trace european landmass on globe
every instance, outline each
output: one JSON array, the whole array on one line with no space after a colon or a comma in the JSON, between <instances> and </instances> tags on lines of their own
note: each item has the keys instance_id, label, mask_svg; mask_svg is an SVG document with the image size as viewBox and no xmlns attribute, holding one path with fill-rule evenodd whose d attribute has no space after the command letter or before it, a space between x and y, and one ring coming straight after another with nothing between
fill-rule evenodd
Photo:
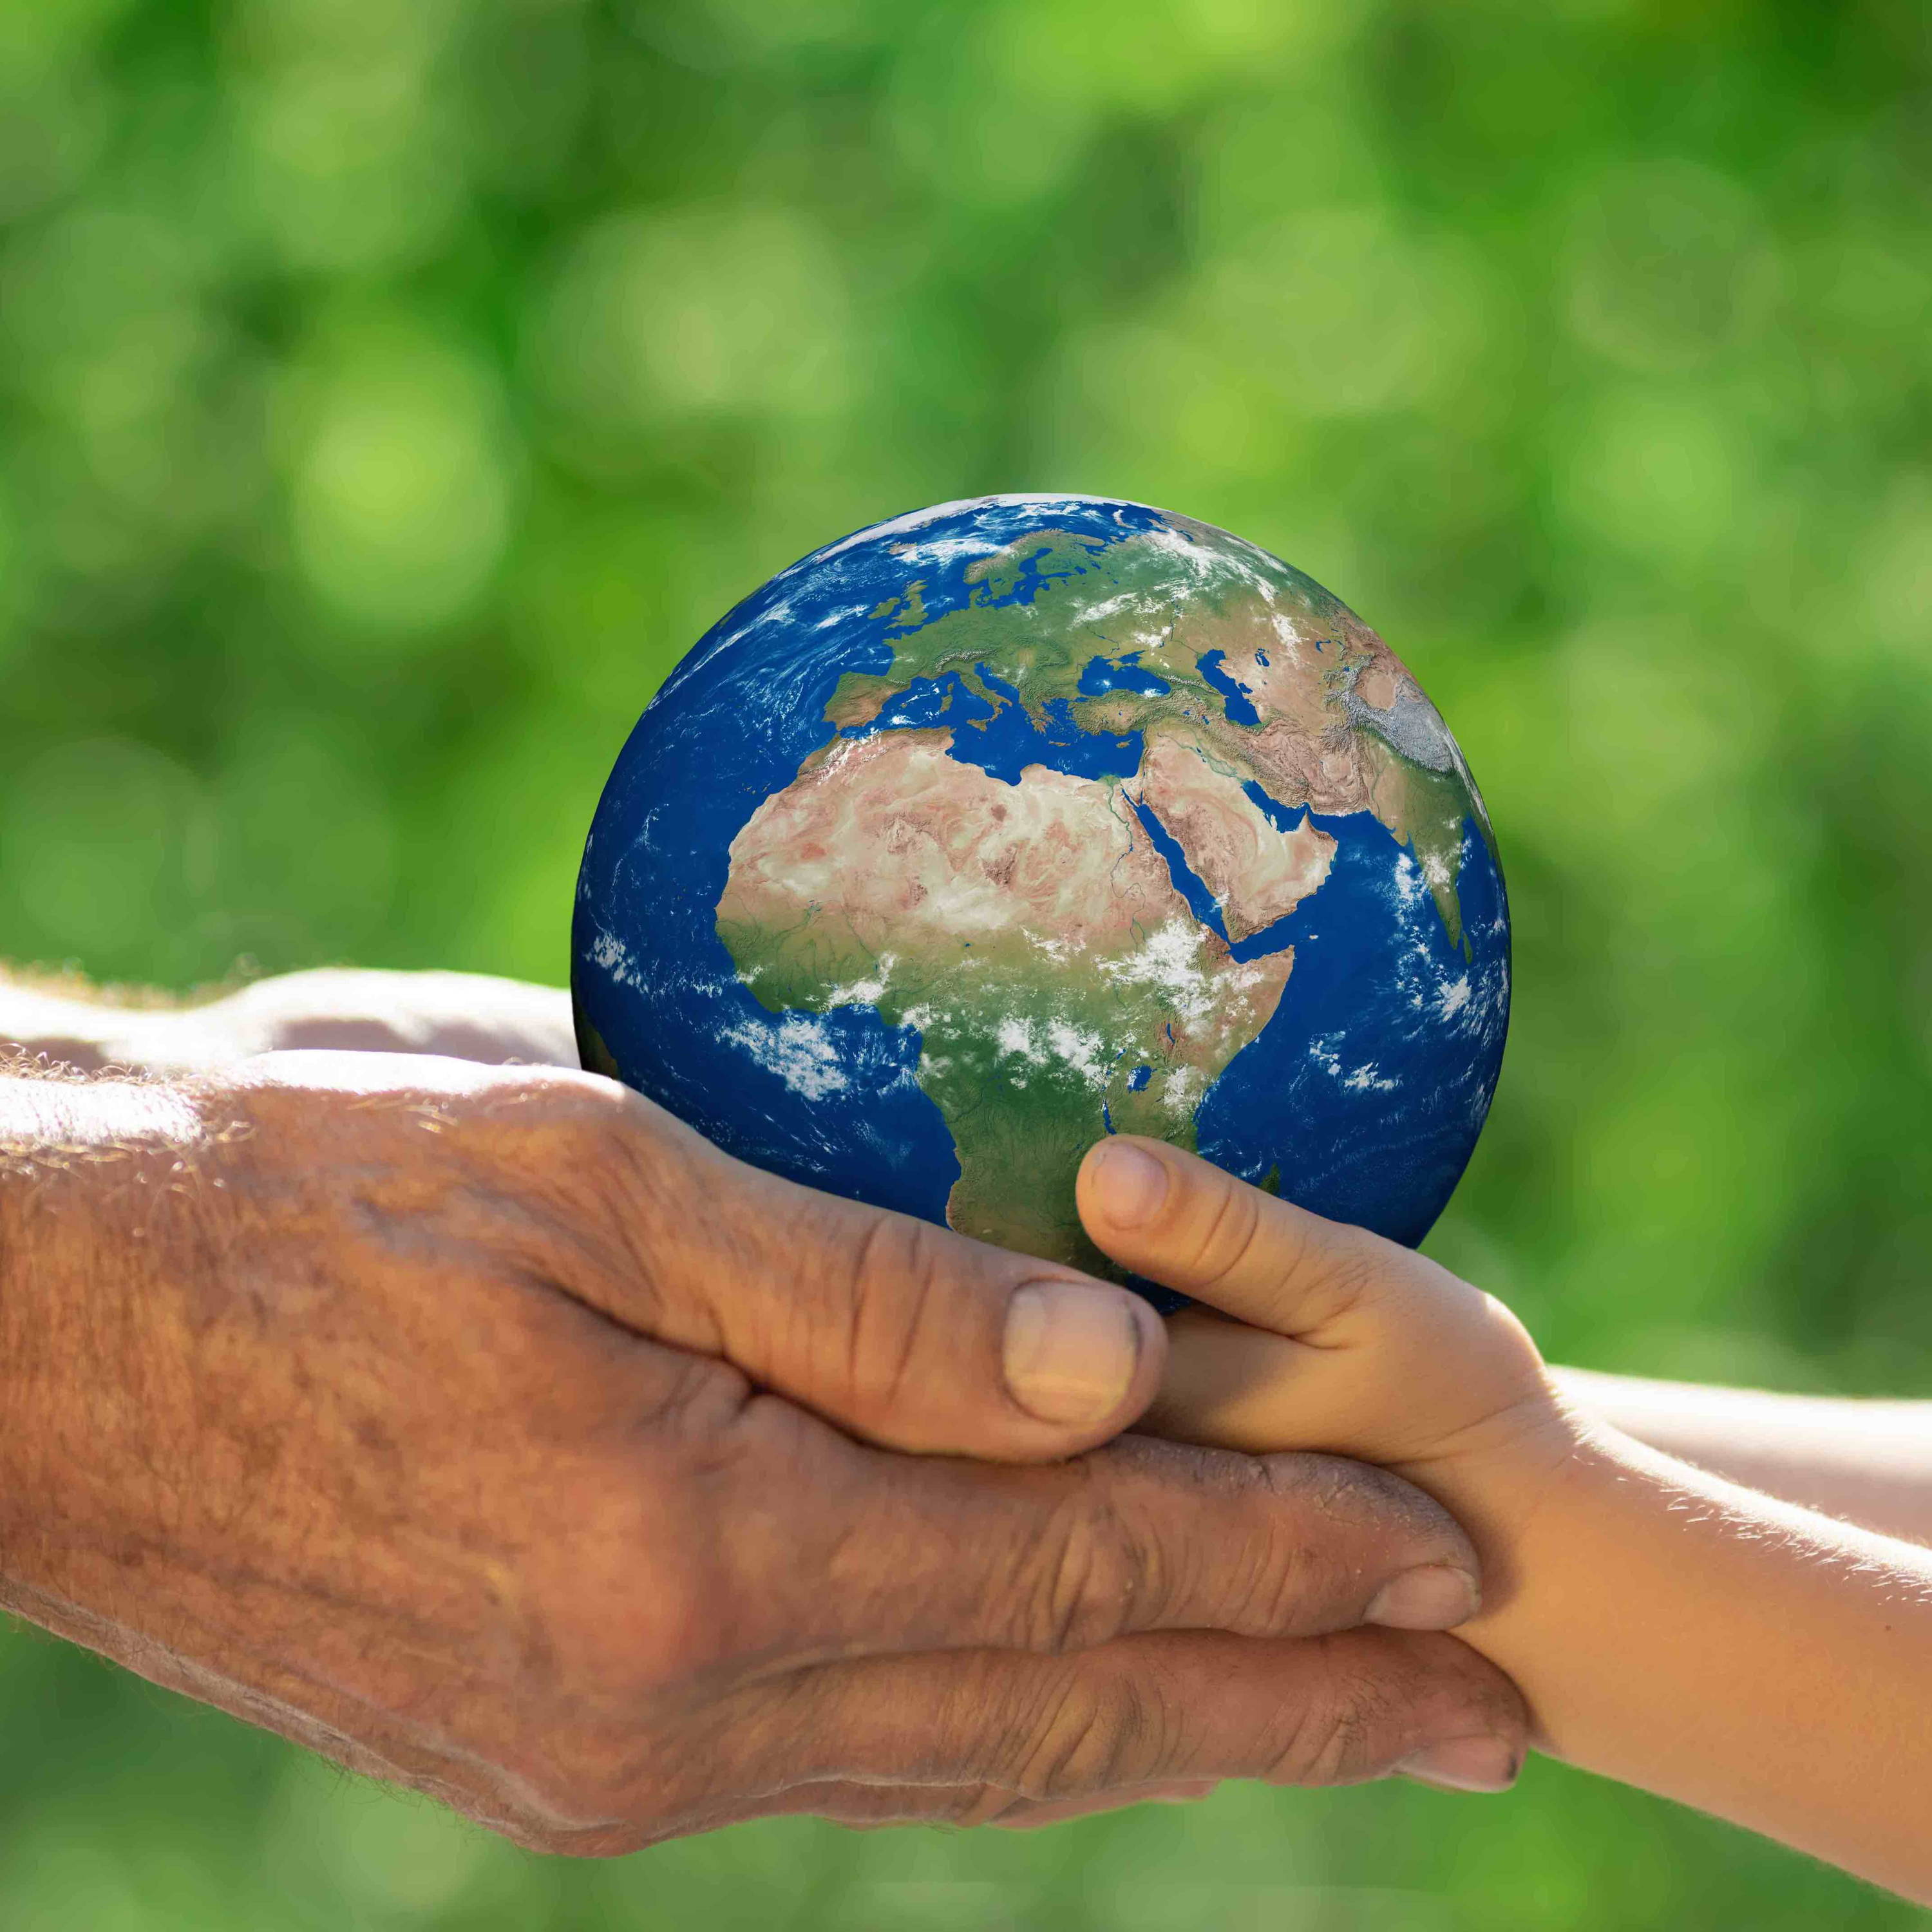
<instances>
[{"instance_id":1,"label":"european landmass on globe","mask_svg":"<svg viewBox=\"0 0 1932 1932\"><path fill-rule=\"evenodd\" d=\"M1508 925L1501 872L1482 798L1442 718L1394 652L1338 599L1264 550L1190 519L1106 498L1011 496L939 507L858 532L783 572L719 624L674 673L625 749L592 826L579 890L574 977L586 1064L631 1082L737 1154L810 1184L916 1213L1001 1245L1111 1273L1078 1226L1072 1183L1082 1154L1105 1132L1148 1133L1195 1150L1318 1210L1419 1241L1467 1163L1494 1088L1508 1016Z\"/></svg>"}]
</instances>

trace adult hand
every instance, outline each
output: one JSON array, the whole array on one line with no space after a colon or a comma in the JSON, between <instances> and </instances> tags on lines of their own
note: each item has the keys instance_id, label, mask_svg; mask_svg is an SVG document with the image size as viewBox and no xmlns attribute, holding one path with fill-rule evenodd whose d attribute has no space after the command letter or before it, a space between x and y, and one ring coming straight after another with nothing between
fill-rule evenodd
<instances>
[{"instance_id":1,"label":"adult hand","mask_svg":"<svg viewBox=\"0 0 1932 1932\"><path fill-rule=\"evenodd\" d=\"M366 1772L429 1791L525 1844L608 1852L761 1813L1028 1818L1232 1775L1328 1782L1405 1767L1455 1781L1467 1738L1520 1740L1524 1716L1512 1688L1440 1627L1474 1607L1469 1544L1435 1504L1387 1474L1324 1456L1253 1458L1114 1435L1153 1395L1165 1337L1140 1302L1073 1274L790 1185L734 1162L644 1101L593 1076L368 1054L303 1052L179 1085L0 1081L0 1594L25 1616Z\"/></svg>"},{"instance_id":2,"label":"adult hand","mask_svg":"<svg viewBox=\"0 0 1932 1932\"><path fill-rule=\"evenodd\" d=\"M214 999L185 1004L89 988L80 980L0 979L0 1053L11 1045L42 1059L91 1072L111 1066L158 1073L184 1073L221 1068L271 1051L317 1048L439 1054L491 1064L578 1065L568 993L498 976L448 971L404 971L332 968L290 973L257 981Z\"/></svg>"}]
</instances>

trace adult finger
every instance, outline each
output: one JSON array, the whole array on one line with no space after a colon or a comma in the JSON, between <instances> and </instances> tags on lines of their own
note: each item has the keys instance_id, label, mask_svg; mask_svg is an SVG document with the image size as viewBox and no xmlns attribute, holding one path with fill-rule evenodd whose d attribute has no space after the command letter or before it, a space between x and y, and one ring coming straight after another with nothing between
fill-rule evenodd
<instances>
[{"instance_id":1,"label":"adult finger","mask_svg":"<svg viewBox=\"0 0 1932 1932\"><path fill-rule=\"evenodd\" d=\"M1406 1628L1447 1628L1474 1614L1479 1600L1475 1555L1465 1534L1437 1502L1394 1474L1354 1462L1314 1454L1252 1457L1131 1435L1072 1462L1028 1468L896 1456L854 1443L787 1405L767 1400L750 1406L724 1441L711 1433L698 1449L736 1473L732 1487L712 1487L707 1508L736 1526L716 1559L714 1604L694 1606L692 1620L716 1629L725 1655L768 1657L796 1665L849 1656L987 1646L1052 1653L1089 1648L1135 1632L1202 1628L1271 1637L1328 1631L1371 1621Z\"/></svg>"},{"instance_id":2,"label":"adult finger","mask_svg":"<svg viewBox=\"0 0 1932 1932\"><path fill-rule=\"evenodd\" d=\"M1133 1787L1252 1778L1280 1784L1326 1785L1362 1781L1396 1772L1467 1790L1502 1790L1514 1780L1525 1750L1528 1720L1520 1694L1504 1675L1468 1646L1444 1634L1357 1630L1300 1641L1244 1639L1210 1631L1178 1632L1130 1639L1075 1658L1052 1659L988 1652L868 1660L803 1674L747 1721L753 1750L807 1782L891 1780L958 1791L974 1784L1030 1805L1076 1805Z\"/></svg>"},{"instance_id":3,"label":"adult finger","mask_svg":"<svg viewBox=\"0 0 1932 1932\"><path fill-rule=\"evenodd\" d=\"M1120 1793L1204 1787L1233 1777L1311 1786L1361 1781L1396 1773L1471 1791L1504 1789L1520 1768L1529 1727L1520 1694L1487 1659L1447 1634L1358 1629L1310 1640L1256 1640L1203 1630L1147 1635L1058 1659L991 1649L868 1658L765 1676L704 1707L674 1768L653 1756L632 1757L615 1780L586 1786L572 1808L600 1822L547 1833L542 1849L605 1856L760 1816L815 1813L856 1822L992 1822L1107 1807Z\"/></svg>"}]
</instances>

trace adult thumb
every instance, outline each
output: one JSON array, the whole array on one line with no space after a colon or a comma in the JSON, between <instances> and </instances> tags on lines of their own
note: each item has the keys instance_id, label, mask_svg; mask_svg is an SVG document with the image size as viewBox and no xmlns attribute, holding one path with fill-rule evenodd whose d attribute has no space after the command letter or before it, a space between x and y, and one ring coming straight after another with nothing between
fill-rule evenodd
<instances>
[{"instance_id":1,"label":"adult thumb","mask_svg":"<svg viewBox=\"0 0 1932 1932\"><path fill-rule=\"evenodd\" d=\"M1165 1325L1142 1297L1076 1270L972 1240L916 1219L815 1192L746 1166L693 1137L679 1148L686 1158L656 1165L651 1222L658 1239L635 1244L651 1282L650 1329L661 1339L722 1356L757 1384L812 1409L858 1437L895 1449L1029 1462L1063 1458L1104 1442L1131 1424L1153 1400L1166 1363Z\"/></svg>"}]
</instances>

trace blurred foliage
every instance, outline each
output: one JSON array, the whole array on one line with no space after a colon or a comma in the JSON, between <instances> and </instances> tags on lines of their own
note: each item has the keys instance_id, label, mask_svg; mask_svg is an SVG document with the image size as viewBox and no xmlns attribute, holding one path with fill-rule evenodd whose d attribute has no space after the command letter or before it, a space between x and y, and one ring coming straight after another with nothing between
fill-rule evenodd
<instances>
[{"instance_id":1,"label":"blurred foliage","mask_svg":"<svg viewBox=\"0 0 1932 1932\"><path fill-rule=\"evenodd\" d=\"M1075 488L1139 497L1233 527L1310 571L1383 631L1449 714L1494 808L1518 920L1518 1023L1493 1123L1436 1249L1520 1306L1552 1352L1598 1366L1784 1385L1932 1394L1932 60L1922 6L1773 0L0 0L0 953L176 985L344 958L562 977L578 848L610 758L659 678L710 621L775 568L845 530L924 502L1001 489ZM602 1868L534 1860L35 1636L0 1651L0 1922L14 1928L792 1927L1448 1932L1450 1928L1898 1926L1917 1915L1709 1822L1546 1764L1502 1802L1396 1787L1309 1796L1247 1790L1028 1838L761 1826Z\"/></svg>"}]
</instances>

